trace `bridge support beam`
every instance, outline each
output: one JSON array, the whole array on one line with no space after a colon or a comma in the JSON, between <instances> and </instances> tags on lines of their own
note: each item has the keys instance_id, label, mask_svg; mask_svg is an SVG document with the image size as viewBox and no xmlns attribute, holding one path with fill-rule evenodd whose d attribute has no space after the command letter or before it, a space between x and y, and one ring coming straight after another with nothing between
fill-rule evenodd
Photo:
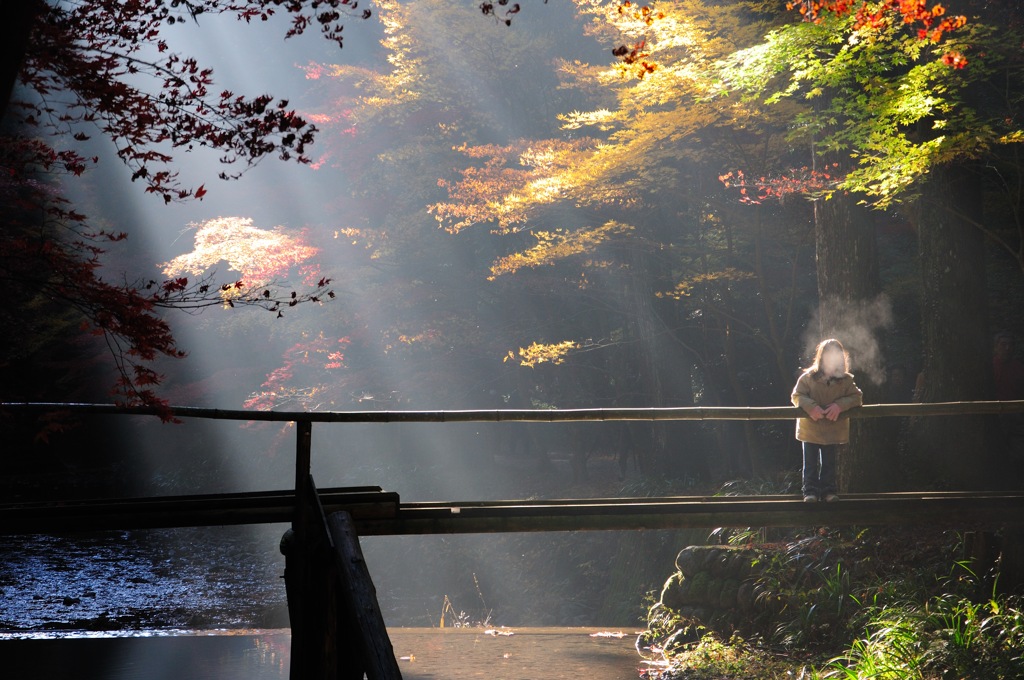
<instances>
[{"instance_id":1,"label":"bridge support beam","mask_svg":"<svg viewBox=\"0 0 1024 680\"><path fill-rule=\"evenodd\" d=\"M292 636L290 680L363 680L364 674L371 680L401 680L401 675L376 597L376 592L366 565L350 513L343 511L325 515L312 479L308 477L306 498L310 505L296 513L296 525L282 537L281 550L286 558L285 580Z\"/></svg>"},{"instance_id":2,"label":"bridge support beam","mask_svg":"<svg viewBox=\"0 0 1024 680\"><path fill-rule=\"evenodd\" d=\"M342 621L349 630L339 642L342 649L355 649L352 656L358 658L370 680L400 680L401 675L391 642L388 636L373 584L363 556L352 518L348 512L340 511L328 516L328 524L334 547L334 565L338 575L336 581L338 588L336 599L338 611L342 613Z\"/></svg>"}]
</instances>

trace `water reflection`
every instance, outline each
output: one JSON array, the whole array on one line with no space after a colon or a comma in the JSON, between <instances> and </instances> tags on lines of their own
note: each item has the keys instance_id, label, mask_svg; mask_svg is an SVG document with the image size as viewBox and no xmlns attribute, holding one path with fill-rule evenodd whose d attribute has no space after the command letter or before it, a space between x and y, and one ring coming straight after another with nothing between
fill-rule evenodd
<instances>
[{"instance_id":1,"label":"water reflection","mask_svg":"<svg viewBox=\"0 0 1024 680\"><path fill-rule=\"evenodd\" d=\"M539 678L553 678L599 680L624 680L638 678L637 668L640 660L633 646L635 635L630 631L619 637L594 636L595 629L573 628L525 628L512 630L513 635L487 634L480 628L458 628L454 629L395 629L391 635L396 655L400 661L404 680L460 680L472 678L486 678L490 680L535 680Z\"/></svg>"},{"instance_id":2,"label":"water reflection","mask_svg":"<svg viewBox=\"0 0 1024 680\"><path fill-rule=\"evenodd\" d=\"M287 680L290 655L290 635L287 630L257 631L185 631L181 630L122 633L72 633L0 634L0 676L24 680ZM462 680L474 678L493 680L577 679L598 680L631 680L638 677L639 658L633 648L634 632L610 631L617 635L595 635L596 629L570 628L527 628L486 632L483 628L429 629L396 628L389 631L405 680Z\"/></svg>"},{"instance_id":3,"label":"water reflection","mask_svg":"<svg viewBox=\"0 0 1024 680\"><path fill-rule=\"evenodd\" d=\"M4 635L0 641L0 664L2 677L22 680L287 680L290 639L288 631L263 631L259 632L215 631L194 632L182 631L135 632L131 635L112 633L88 633L77 636L68 633L23 635Z\"/></svg>"}]
</instances>

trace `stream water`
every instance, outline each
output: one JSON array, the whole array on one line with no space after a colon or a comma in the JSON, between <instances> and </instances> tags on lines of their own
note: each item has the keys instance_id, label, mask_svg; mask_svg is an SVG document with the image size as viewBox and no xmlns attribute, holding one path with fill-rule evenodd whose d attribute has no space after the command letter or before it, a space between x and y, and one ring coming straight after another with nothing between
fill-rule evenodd
<instances>
[{"instance_id":1,"label":"stream water","mask_svg":"<svg viewBox=\"0 0 1024 680\"><path fill-rule=\"evenodd\" d=\"M287 680L290 660L290 636L287 630L249 630L241 631L134 631L130 636L110 633L76 633L0 634L0 676L14 680ZM531 628L491 630L480 628L397 628L389 631L404 680L466 680L480 678L490 680L629 680L638 678L641 662L633 646L635 636L632 631L601 631L579 628Z\"/></svg>"},{"instance_id":2,"label":"stream water","mask_svg":"<svg viewBox=\"0 0 1024 680\"><path fill-rule=\"evenodd\" d=\"M290 661L290 636L282 576L284 564L276 543L284 528L273 526L240 531L236 528L179 529L156 532L103 532L65 536L0 536L0 680L286 680ZM636 679L643 661L634 649L635 629L517 627L488 629L483 627L409 628L395 622L401 614L392 609L385 611L393 646L405 680L486 678L490 680L531 680L553 678L600 680ZM440 603L432 602L431 609L440 612Z\"/></svg>"}]
</instances>

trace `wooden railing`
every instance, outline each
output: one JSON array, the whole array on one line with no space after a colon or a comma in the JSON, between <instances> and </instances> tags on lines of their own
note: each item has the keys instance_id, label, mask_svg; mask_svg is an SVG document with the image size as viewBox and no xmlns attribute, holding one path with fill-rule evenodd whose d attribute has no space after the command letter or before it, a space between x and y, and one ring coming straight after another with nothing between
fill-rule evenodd
<instances>
[{"instance_id":1,"label":"wooden railing","mask_svg":"<svg viewBox=\"0 0 1024 680\"><path fill-rule=\"evenodd\" d=\"M60 412L87 415L125 415L269 422L291 422L296 424L295 493L301 505L307 505L312 451L312 424L317 423L418 423L515 422L532 423L629 421L790 420L806 415L796 406L764 407L684 407L502 410L362 411L262 411L219 409L181 406L166 408L128 407L107 404L0 402L0 413L29 414ZM865 405L842 413L840 417L859 418L908 417L1024 413L1024 400Z\"/></svg>"},{"instance_id":2,"label":"wooden railing","mask_svg":"<svg viewBox=\"0 0 1024 680\"><path fill-rule=\"evenodd\" d=\"M273 422L345 423L443 423L466 422L559 422L604 421L787 420L806 415L796 406L740 407L717 406L556 409L409 410L391 411L263 411L177 406L167 408L119 406L108 404L24 402L0 402L0 412L23 413L45 413L64 411L78 414L164 416L169 414L179 418L193 418ZM975 401L887 404L870 404L844 412L841 417L860 418L1024 413L1024 400L1009 401Z\"/></svg>"},{"instance_id":3,"label":"wooden railing","mask_svg":"<svg viewBox=\"0 0 1024 680\"><path fill-rule=\"evenodd\" d=\"M311 475L313 423L418 423L515 422L542 423L600 421L789 420L805 415L796 407L708 407L524 410L293 412L230 410L189 407L131 408L98 404L0 403L0 414L29 415L62 411L83 415L128 415L294 423L296 427L295 491L261 491L252 493L68 502L0 504L0 526L17 531L116 528L127 526L181 526L204 523L242 523L291 520L292 528L281 542L286 558L286 584L292 633L291 679L362 678L388 680L401 677L359 544L358 535L514 531L563 531L583 529L625 529L691 526L792 526L806 523L819 524L926 523L944 520L1024 525L1024 493L923 493L846 495L842 503L801 504L795 496L572 499L537 501L400 503L397 495L374 487L318 491ZM867 405L842 413L848 418L913 417L1024 413L1024 401L963 402Z\"/></svg>"}]
</instances>

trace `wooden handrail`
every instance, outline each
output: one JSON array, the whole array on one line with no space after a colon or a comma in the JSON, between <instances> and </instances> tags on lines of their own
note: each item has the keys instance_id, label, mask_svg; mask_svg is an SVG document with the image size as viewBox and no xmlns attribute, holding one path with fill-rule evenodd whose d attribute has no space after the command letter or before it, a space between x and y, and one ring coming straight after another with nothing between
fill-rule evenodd
<instances>
[{"instance_id":1,"label":"wooden handrail","mask_svg":"<svg viewBox=\"0 0 1024 680\"><path fill-rule=\"evenodd\" d=\"M93 524L118 523L129 514L137 522L143 509L159 511L148 521L170 526L214 516L220 522L280 520L290 515L293 527L281 545L286 557L285 578L292 632L292 679L336 678L346 665L359 664L352 677L367 675L374 680L400 680L401 675L379 611L373 585L359 549L358 535L439 533L606 530L698 526L790 526L808 523L945 523L955 517L957 524L996 522L1006 525L1024 525L1024 493L923 497L845 498L843 503L804 504L795 498L709 501L704 498L632 499L400 504L396 494L358 492L343 511L329 515L311 476L312 423L586 422L593 421L788 420L805 415L798 407L688 407L588 409L325 412L291 412L228 410L192 407L138 408L99 404L0 402L0 415L65 411L77 414L146 416L296 423L295 491L218 497L184 497L79 505L72 509L80 517L88 508ZM1024 400L867 405L843 413L849 418L1024 413ZM67 517L67 506L4 508L23 522L22 530L39 530ZM341 659L341 650L352 646L345 636L359 632L362 643L351 659ZM371 516L359 517L363 505L371 506ZM374 616L364 616L368 606ZM60 522L65 531L71 522Z\"/></svg>"},{"instance_id":2,"label":"wooden handrail","mask_svg":"<svg viewBox=\"0 0 1024 680\"><path fill-rule=\"evenodd\" d=\"M230 420L276 422L375 423L531 422L643 421L740 420L790 420L804 415L803 410L793 406L756 407L673 407L547 409L430 410L388 411L259 411L178 406L161 409L153 407L130 407L107 404L67 403L0 402L0 412L35 413L66 411L77 414L154 416ZM859 418L937 416L1024 413L1024 400L1008 401L973 401L866 405L843 413L844 417Z\"/></svg>"}]
</instances>

